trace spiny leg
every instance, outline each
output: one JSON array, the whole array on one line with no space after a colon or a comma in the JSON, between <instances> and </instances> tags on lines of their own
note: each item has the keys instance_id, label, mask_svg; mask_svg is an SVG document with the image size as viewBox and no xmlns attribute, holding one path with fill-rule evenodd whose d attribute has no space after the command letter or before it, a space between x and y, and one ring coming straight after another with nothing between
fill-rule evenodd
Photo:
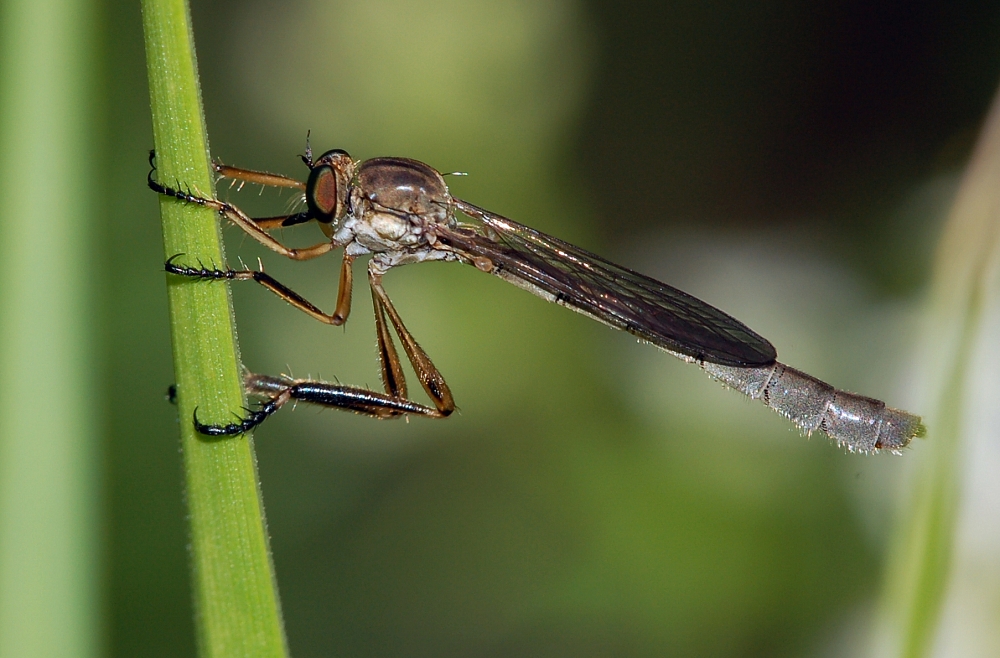
<instances>
[{"instance_id":1,"label":"spiny leg","mask_svg":"<svg viewBox=\"0 0 1000 658\"><path fill-rule=\"evenodd\" d=\"M424 389L442 416L450 415L455 409L454 399L446 382L436 367L406 328L381 284L381 275L373 269L374 260L369 262L369 280L376 308L376 318L381 309L384 311L400 339L408 358Z\"/></svg>"},{"instance_id":2,"label":"spiny leg","mask_svg":"<svg viewBox=\"0 0 1000 658\"><path fill-rule=\"evenodd\" d=\"M177 253L165 262L165 270L173 274L202 279L254 280L290 304L319 321L329 325L339 326L345 323L350 312L351 292L351 264L354 259L345 254L337 307L333 314L327 314L300 295L264 272L257 270L210 269L203 267L191 267L178 265L173 262L181 255ZM345 272L347 278L346 285L344 280Z\"/></svg>"},{"instance_id":3,"label":"spiny leg","mask_svg":"<svg viewBox=\"0 0 1000 658\"><path fill-rule=\"evenodd\" d=\"M271 250L293 260L308 260L326 254L334 248L332 242L325 242L301 249L289 248L267 233L264 227L235 206L227 202L202 197L192 193L167 186L154 179L153 174L155 169L150 171L147 180L148 187L156 192L189 203L205 206L213 209L246 232L250 236ZM285 225L291 225L308 221L309 218L302 213L296 213L288 216L273 218L265 218L266 228L274 228Z\"/></svg>"},{"instance_id":4,"label":"spiny leg","mask_svg":"<svg viewBox=\"0 0 1000 658\"><path fill-rule=\"evenodd\" d=\"M293 188L305 191L306 187L305 183L283 175L234 167L217 162L213 162L213 168L220 177L268 186L277 187Z\"/></svg>"},{"instance_id":5,"label":"spiny leg","mask_svg":"<svg viewBox=\"0 0 1000 658\"><path fill-rule=\"evenodd\" d=\"M246 388L250 394L261 396L278 396L287 389L291 399L342 409L378 418L390 418L408 414L413 414L437 418L441 416L436 409L407 399L382 393L359 387L347 386L320 381L252 374L247 374L244 379Z\"/></svg>"},{"instance_id":6,"label":"spiny leg","mask_svg":"<svg viewBox=\"0 0 1000 658\"><path fill-rule=\"evenodd\" d=\"M196 431L202 434L210 436L231 436L246 433L260 424L279 409L291 399L290 391L285 390L272 397L262 404L258 410L246 409L247 415L243 417L236 416L237 422L222 425L204 424L199 421L196 407L193 413L193 421Z\"/></svg>"},{"instance_id":7,"label":"spiny leg","mask_svg":"<svg viewBox=\"0 0 1000 658\"><path fill-rule=\"evenodd\" d=\"M338 385L323 382L253 374L248 373L244 380L248 394L268 398L258 410L248 410L248 415L233 423L222 425L205 424L200 422L195 411L194 422L197 431L208 436L231 436L249 432L290 401L294 400L352 412L380 419L394 418L402 415L411 414L434 418L444 417L438 410L403 398L399 398L362 388Z\"/></svg>"},{"instance_id":8,"label":"spiny leg","mask_svg":"<svg viewBox=\"0 0 1000 658\"><path fill-rule=\"evenodd\" d=\"M245 183L255 183L263 186L292 188L302 191L306 191L306 184L296 179L279 174L233 167L219 162L212 162L213 169L220 177ZM254 218L255 223L267 230L292 226L309 221L313 218L306 212L300 212L294 214L263 218Z\"/></svg>"}]
</instances>

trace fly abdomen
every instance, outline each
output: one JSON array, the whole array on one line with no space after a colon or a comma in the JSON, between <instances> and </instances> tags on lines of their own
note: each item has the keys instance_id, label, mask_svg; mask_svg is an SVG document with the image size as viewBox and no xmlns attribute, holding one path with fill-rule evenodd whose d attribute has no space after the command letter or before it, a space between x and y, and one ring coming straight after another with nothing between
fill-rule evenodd
<instances>
[{"instance_id":1,"label":"fly abdomen","mask_svg":"<svg viewBox=\"0 0 1000 658\"><path fill-rule=\"evenodd\" d=\"M766 367L746 368L720 365L706 362L701 365L710 376L754 399L758 399L775 411L789 419L807 435L818 429L852 452L877 452L883 450L898 452L907 445L914 436L922 436L925 430L919 417L887 406L881 401L840 390L805 373L778 362Z\"/></svg>"}]
</instances>

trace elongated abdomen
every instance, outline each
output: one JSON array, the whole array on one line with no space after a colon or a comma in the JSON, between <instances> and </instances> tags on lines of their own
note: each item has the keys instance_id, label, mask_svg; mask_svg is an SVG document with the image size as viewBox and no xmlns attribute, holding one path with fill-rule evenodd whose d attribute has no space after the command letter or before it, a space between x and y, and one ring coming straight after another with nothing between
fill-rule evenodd
<instances>
[{"instance_id":1,"label":"elongated abdomen","mask_svg":"<svg viewBox=\"0 0 1000 658\"><path fill-rule=\"evenodd\" d=\"M745 368L726 366L705 362L701 366L712 377L742 392L752 399L758 399L775 411L789 419L807 435L818 429L852 452L875 452L883 450L898 452L907 445L914 436L922 436L925 430L919 417L887 406L881 401L840 390L805 373L778 362L766 367Z\"/></svg>"}]
</instances>

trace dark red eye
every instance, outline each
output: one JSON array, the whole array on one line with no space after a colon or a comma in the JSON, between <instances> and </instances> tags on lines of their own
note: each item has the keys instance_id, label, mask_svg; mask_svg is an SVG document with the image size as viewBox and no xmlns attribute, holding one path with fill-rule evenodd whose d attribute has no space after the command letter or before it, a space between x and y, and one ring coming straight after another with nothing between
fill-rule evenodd
<instances>
[{"instance_id":1,"label":"dark red eye","mask_svg":"<svg viewBox=\"0 0 1000 658\"><path fill-rule=\"evenodd\" d=\"M331 166L323 165L312 168L307 184L306 199L310 212L318 221L328 223L336 219L342 207L341 192L337 174Z\"/></svg>"}]
</instances>

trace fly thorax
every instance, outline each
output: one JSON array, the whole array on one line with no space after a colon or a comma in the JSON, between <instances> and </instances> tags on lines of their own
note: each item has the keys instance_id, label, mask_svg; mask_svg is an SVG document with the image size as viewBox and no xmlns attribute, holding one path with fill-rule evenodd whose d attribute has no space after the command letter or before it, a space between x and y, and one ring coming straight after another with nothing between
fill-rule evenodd
<instances>
[{"instance_id":1,"label":"fly thorax","mask_svg":"<svg viewBox=\"0 0 1000 658\"><path fill-rule=\"evenodd\" d=\"M359 167L351 190L351 204L358 223L354 230L360 242L374 251L387 251L412 248L428 244L436 240L435 226L451 223L451 197L441 174L424 163L403 158L376 158L363 162Z\"/></svg>"}]
</instances>

